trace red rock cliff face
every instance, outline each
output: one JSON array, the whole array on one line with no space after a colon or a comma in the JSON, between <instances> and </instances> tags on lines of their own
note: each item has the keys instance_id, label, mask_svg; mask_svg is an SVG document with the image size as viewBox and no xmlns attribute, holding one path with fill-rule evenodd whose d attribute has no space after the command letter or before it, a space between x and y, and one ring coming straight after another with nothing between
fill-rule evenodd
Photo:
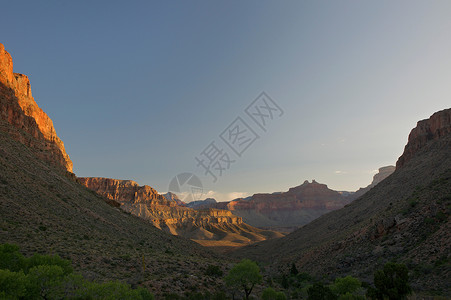
<instances>
[{"instance_id":1,"label":"red rock cliff face","mask_svg":"<svg viewBox=\"0 0 451 300\"><path fill-rule=\"evenodd\" d=\"M302 185L292 188L290 188L288 192L271 194L255 194L248 200L235 200L230 202L227 206L229 210L246 210L250 209L265 213L277 210L281 211L286 210L313 209L324 209L331 210L340 208L346 204L347 204L347 200L339 193L328 188L327 185L318 183L314 179L311 184L306 180Z\"/></svg>"},{"instance_id":2,"label":"red rock cliff face","mask_svg":"<svg viewBox=\"0 0 451 300\"><path fill-rule=\"evenodd\" d=\"M32 96L30 83L28 77L22 74L13 73L13 64L11 56L0 43L0 96L1 118L17 128L26 132L31 135L34 139L17 134L13 137L26 145L38 150L38 155L43 159L51 163L62 167L67 171L72 172L73 168L72 162L65 151L64 145L57 135L52 121L42 109L38 107Z\"/></svg>"},{"instance_id":3,"label":"red rock cliff face","mask_svg":"<svg viewBox=\"0 0 451 300\"><path fill-rule=\"evenodd\" d=\"M396 169L402 168L418 151L425 146L428 141L433 140L439 139L451 133L451 109L446 109L435 113L428 119L422 120L418 122L416 127L410 132L407 145L405 147L403 154L399 158L396 164Z\"/></svg>"},{"instance_id":4,"label":"red rock cliff face","mask_svg":"<svg viewBox=\"0 0 451 300\"><path fill-rule=\"evenodd\" d=\"M307 181L297 187L291 188L286 192L267 194L255 194L249 199L239 199L224 203L224 202L213 204L213 207L221 208L226 205L226 208L230 210L236 215L242 217L244 222L256 227L276 229L282 231L289 231L308 223L323 214L333 210L338 209L349 203L351 199L342 195L338 192L330 189L324 184L320 184L314 180L310 183Z\"/></svg>"},{"instance_id":5,"label":"red rock cliff face","mask_svg":"<svg viewBox=\"0 0 451 300\"><path fill-rule=\"evenodd\" d=\"M90 177L79 177L78 181L90 189L107 198L118 202L122 204L127 203L141 203L145 202L151 205L158 205L177 206L176 202L167 200L154 189L148 185L140 186L135 182L131 180L120 180L108 178Z\"/></svg>"},{"instance_id":6,"label":"red rock cliff face","mask_svg":"<svg viewBox=\"0 0 451 300\"><path fill-rule=\"evenodd\" d=\"M203 226L207 224L242 224L242 218L233 215L230 211L214 209L196 210L180 205L175 200L171 200L166 198L151 187L146 185L140 187L136 182L129 180L121 180L106 178L90 177L88 178L78 178L78 181L90 189L107 198L116 201L120 203L123 209L143 218L151 220L154 225L161 228L167 225L176 225L176 227L193 226Z\"/></svg>"}]
</instances>

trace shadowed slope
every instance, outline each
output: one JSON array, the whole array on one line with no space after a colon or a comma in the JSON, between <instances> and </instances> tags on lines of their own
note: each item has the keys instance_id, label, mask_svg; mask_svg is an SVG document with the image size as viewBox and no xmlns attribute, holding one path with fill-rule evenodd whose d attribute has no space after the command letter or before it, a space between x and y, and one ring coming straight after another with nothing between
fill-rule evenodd
<instances>
[{"instance_id":1,"label":"shadowed slope","mask_svg":"<svg viewBox=\"0 0 451 300\"><path fill-rule=\"evenodd\" d=\"M281 239L264 242L240 249L234 254L240 257L247 257L270 263L269 269L273 272L287 269L293 261L299 269L319 275L339 276L349 274L371 281L374 270L381 267L385 262L393 259L406 263L412 271L414 289L433 291L449 295L451 239L451 227L449 218L451 203L451 133L437 135L429 134L429 141L421 140L421 147L416 147L415 153L409 153L409 158L391 175L354 202L339 210L327 214L310 223ZM450 125L445 122L440 132L446 132ZM437 113L451 115L451 109Z\"/></svg>"}]
</instances>

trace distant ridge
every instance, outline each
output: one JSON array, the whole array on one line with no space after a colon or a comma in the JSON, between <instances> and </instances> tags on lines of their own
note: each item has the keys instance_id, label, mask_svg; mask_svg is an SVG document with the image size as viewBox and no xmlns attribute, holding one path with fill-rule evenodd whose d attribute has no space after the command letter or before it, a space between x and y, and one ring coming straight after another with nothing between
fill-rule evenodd
<instances>
[{"instance_id":1,"label":"distant ridge","mask_svg":"<svg viewBox=\"0 0 451 300\"><path fill-rule=\"evenodd\" d=\"M450 221L451 189L451 109L446 109L432 115L429 119L418 122L417 127L412 130L404 152L398 161L396 171L362 196L343 208L324 215L281 239L259 243L236 251L235 256L251 258L269 263L268 270L275 272L288 269L291 264L295 263L298 269L320 276L326 276L332 279L337 276L354 275L371 283L374 270L382 267L387 261L394 260L405 263L411 271L412 281L414 290L450 296L451 292L449 282L450 270L449 265L451 249L451 225Z\"/></svg>"},{"instance_id":2,"label":"distant ridge","mask_svg":"<svg viewBox=\"0 0 451 300\"><path fill-rule=\"evenodd\" d=\"M237 247L268 239L283 236L279 232L259 229L244 223L241 217L235 215L228 210L213 208L194 209L189 207L191 203L185 205L173 192L162 195L148 185L140 186L135 181L93 177L77 178L79 182L103 197L119 203L122 209L144 219L148 220L156 227L174 235L179 235L193 240L205 246L213 247L220 251L226 251L233 247Z\"/></svg>"}]
</instances>

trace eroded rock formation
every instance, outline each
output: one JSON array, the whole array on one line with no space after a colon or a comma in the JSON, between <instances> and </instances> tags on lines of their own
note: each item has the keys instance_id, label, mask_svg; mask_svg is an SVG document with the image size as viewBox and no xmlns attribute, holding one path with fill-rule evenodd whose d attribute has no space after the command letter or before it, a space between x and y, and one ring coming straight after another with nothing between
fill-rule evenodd
<instances>
[{"instance_id":1,"label":"eroded rock formation","mask_svg":"<svg viewBox=\"0 0 451 300\"><path fill-rule=\"evenodd\" d=\"M394 172L396 168L395 166L387 166L379 168L378 173L374 175L371 184L364 188L361 188L354 193L349 196L353 199L356 199L364 194L372 188L374 187Z\"/></svg>"},{"instance_id":2,"label":"eroded rock formation","mask_svg":"<svg viewBox=\"0 0 451 300\"><path fill-rule=\"evenodd\" d=\"M39 157L72 173L73 166L72 162L66 152L63 143L56 134L52 121L42 109L38 107L32 96L30 82L26 75L13 72L13 64L11 55L7 52L2 44L0 44L0 103L1 111L0 118L28 134L22 134L12 133L15 139L36 150Z\"/></svg>"},{"instance_id":3,"label":"eroded rock formation","mask_svg":"<svg viewBox=\"0 0 451 300\"><path fill-rule=\"evenodd\" d=\"M242 218L233 214L232 211L214 208L208 208L197 210L187 207L183 203L175 194L169 194L161 195L154 189L149 186L139 186L136 182L129 180L121 180L106 178L90 177L92 178L78 178L79 182L102 196L120 203L122 209L149 221L158 228L176 235L180 235L194 240L206 246L218 246L212 242L217 241L223 246L228 246L233 247L240 246L274 237L280 237L281 235L275 232L261 230L243 223Z\"/></svg>"},{"instance_id":4,"label":"eroded rock formation","mask_svg":"<svg viewBox=\"0 0 451 300\"><path fill-rule=\"evenodd\" d=\"M408 142L405 147L403 154L399 158L396 164L397 169L401 168L422 148L431 140L437 140L451 133L451 109L444 109L446 110L439 111L435 113L428 119L422 120L418 122L416 127L412 129L410 133L408 138Z\"/></svg>"},{"instance_id":5,"label":"eroded rock formation","mask_svg":"<svg viewBox=\"0 0 451 300\"><path fill-rule=\"evenodd\" d=\"M251 197L243 199L236 199L226 203L222 202L213 205L219 208L225 208L231 211L236 215L241 216L246 223L261 228L268 228L276 230L288 232L308 223L323 214L342 207L350 202L351 198L343 195L336 191L330 189L324 184L319 183L314 180L311 183L306 180L303 184L290 189L286 192L267 194L255 194Z\"/></svg>"}]
</instances>

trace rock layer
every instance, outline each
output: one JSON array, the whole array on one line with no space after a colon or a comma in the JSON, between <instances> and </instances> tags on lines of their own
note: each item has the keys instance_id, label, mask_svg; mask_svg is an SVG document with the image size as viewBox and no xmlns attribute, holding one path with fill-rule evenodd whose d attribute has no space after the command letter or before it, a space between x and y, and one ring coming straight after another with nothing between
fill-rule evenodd
<instances>
[{"instance_id":1,"label":"rock layer","mask_svg":"<svg viewBox=\"0 0 451 300\"><path fill-rule=\"evenodd\" d=\"M217 246L210 241L221 241L221 246L240 246L274 237L280 237L281 235L275 232L258 229L243 223L242 218L233 214L228 210L209 208L199 210L195 210L179 203L181 202L175 194L169 194L161 195L154 189L147 185L139 186L136 182L129 180L121 180L105 178L90 177L92 178L77 178L79 182L104 197L117 202L121 204L122 209L144 219L149 220L153 225L162 230L169 232L174 235L180 235L194 240L208 246ZM205 241L209 241L206 245Z\"/></svg>"},{"instance_id":2,"label":"rock layer","mask_svg":"<svg viewBox=\"0 0 451 300\"><path fill-rule=\"evenodd\" d=\"M349 203L352 199L343 195L336 191L329 189L326 184L321 184L313 180L311 183L306 180L303 184L290 189L286 192L267 194L255 194L251 197L241 199L237 199L227 202L212 203L211 206L230 210L234 214L243 218L243 221L255 227L288 232L308 223L325 213L340 208Z\"/></svg>"},{"instance_id":3,"label":"rock layer","mask_svg":"<svg viewBox=\"0 0 451 300\"><path fill-rule=\"evenodd\" d=\"M0 118L29 134L27 136L15 134L15 139L38 151L40 158L59 166L72 173L73 167L72 162L66 152L63 143L56 134L52 121L48 116L35 102L31 92L31 88L29 78L25 75L13 72L13 64L11 56L5 49L0 43L0 103L1 111Z\"/></svg>"}]
</instances>

